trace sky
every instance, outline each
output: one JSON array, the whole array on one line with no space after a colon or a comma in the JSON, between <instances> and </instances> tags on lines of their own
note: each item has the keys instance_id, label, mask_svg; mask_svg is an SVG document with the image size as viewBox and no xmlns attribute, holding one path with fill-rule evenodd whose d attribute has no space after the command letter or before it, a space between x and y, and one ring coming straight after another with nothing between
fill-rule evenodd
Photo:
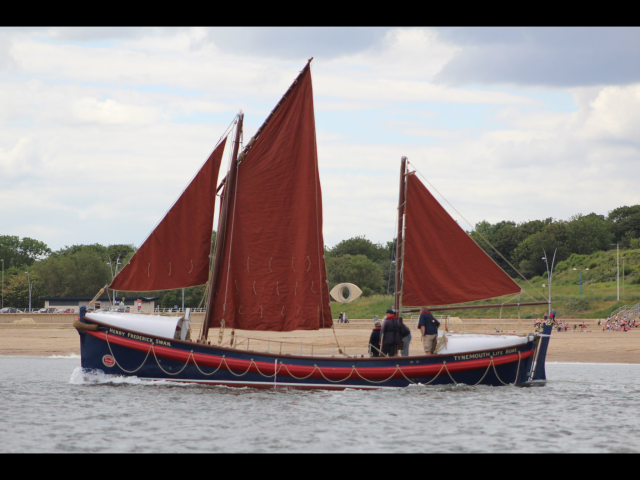
<instances>
[{"instance_id":1,"label":"sky","mask_svg":"<svg viewBox=\"0 0 640 480\"><path fill-rule=\"evenodd\" d=\"M239 110L245 113L245 139L254 133L311 56L320 172L323 197L325 243L329 246L359 234L381 244L395 237L399 163L402 155L473 225L480 221L566 219L578 213L606 214L615 207L640 203L637 192L640 173L640 28L67 28L0 28L0 234L37 238L54 250L75 244L141 244L196 173ZM465 229L472 227L450 210Z\"/></svg>"}]
</instances>

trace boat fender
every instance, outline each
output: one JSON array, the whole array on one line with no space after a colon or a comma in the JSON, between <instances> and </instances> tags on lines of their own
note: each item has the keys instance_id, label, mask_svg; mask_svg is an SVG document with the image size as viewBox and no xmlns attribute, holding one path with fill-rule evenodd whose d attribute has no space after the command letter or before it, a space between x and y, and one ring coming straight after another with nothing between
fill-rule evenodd
<instances>
[{"instance_id":1,"label":"boat fender","mask_svg":"<svg viewBox=\"0 0 640 480\"><path fill-rule=\"evenodd\" d=\"M77 330L86 331L97 331L99 330L99 326L94 324L87 324L82 322L78 320L74 320L73 325Z\"/></svg>"}]
</instances>

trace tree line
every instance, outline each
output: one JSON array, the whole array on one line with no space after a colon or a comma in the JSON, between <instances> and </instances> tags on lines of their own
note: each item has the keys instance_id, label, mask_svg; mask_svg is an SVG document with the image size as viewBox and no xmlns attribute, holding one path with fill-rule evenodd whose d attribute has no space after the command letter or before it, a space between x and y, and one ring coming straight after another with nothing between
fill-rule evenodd
<instances>
[{"instance_id":1,"label":"tree line","mask_svg":"<svg viewBox=\"0 0 640 480\"><path fill-rule=\"evenodd\" d=\"M621 249L640 248L640 205L618 207L605 216L593 213L587 215L577 214L566 220L559 220L551 218L518 223L510 221L504 221L493 224L485 221L479 222L469 234L497 264L513 277L518 276L514 268L518 270L528 279L546 273L546 266L542 258L544 250L551 257L557 247L556 262L566 260L573 254L588 255L598 251L608 250L619 244ZM493 245L502 255L504 259L489 245Z\"/></svg>"},{"instance_id":2,"label":"tree line","mask_svg":"<svg viewBox=\"0 0 640 480\"><path fill-rule=\"evenodd\" d=\"M477 223L474 230L467 232L494 261L513 277L517 277L516 268L528 279L546 272L545 262L541 259L543 250L550 256L557 247L556 263L565 260L573 254L590 254L599 250L607 250L619 243L621 248L640 248L640 205L617 207L606 216L593 213L587 215L577 214L567 220L547 219L522 222L502 221L494 224L484 221ZM29 278L32 284L32 304L33 308L45 306L39 297L48 296L68 297L77 296L92 297L105 285L111 282L114 268L119 260L118 271L126 264L136 251L136 246L123 244L104 246L99 244L66 246L54 252L44 242L26 237L0 235L0 259L4 259L4 305L21 308L29 305ZM364 295L393 293L395 289L395 238L383 244L373 242L364 236L357 236L343 241L332 247L325 247L325 260L330 290L336 284L346 282L354 283L362 289ZM129 296L159 296L159 306L164 308L182 304L182 291L178 289L158 292L125 292ZM185 288L185 307L200 307L205 286ZM489 243L503 255L496 253ZM215 231L211 240L215 243Z\"/></svg>"}]
</instances>

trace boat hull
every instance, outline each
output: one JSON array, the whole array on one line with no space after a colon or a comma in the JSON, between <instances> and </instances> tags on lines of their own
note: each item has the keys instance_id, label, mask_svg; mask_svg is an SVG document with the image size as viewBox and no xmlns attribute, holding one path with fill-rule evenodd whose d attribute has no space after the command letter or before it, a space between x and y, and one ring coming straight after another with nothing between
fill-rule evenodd
<instances>
[{"instance_id":1,"label":"boat hull","mask_svg":"<svg viewBox=\"0 0 640 480\"><path fill-rule=\"evenodd\" d=\"M360 389L399 388L414 385L480 384L498 386L512 384L525 384L536 378L531 375L536 360L538 367L544 364L544 356L536 355L542 342L548 342L548 337L537 337L517 347L443 355L379 358L333 357L281 355L219 347L159 337L128 330L119 329L99 324L99 331L79 330L81 343L81 364L84 369L102 371L107 374L136 376L140 378L181 382L190 382L238 387L273 388L333 389L355 388Z\"/></svg>"}]
</instances>

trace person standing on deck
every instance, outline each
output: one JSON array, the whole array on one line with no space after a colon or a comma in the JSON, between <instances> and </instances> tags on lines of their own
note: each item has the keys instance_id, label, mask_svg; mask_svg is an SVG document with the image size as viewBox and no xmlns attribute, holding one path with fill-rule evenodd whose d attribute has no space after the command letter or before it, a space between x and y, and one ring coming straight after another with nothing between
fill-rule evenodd
<instances>
[{"instance_id":1,"label":"person standing on deck","mask_svg":"<svg viewBox=\"0 0 640 480\"><path fill-rule=\"evenodd\" d=\"M381 350L384 355L389 357L396 356L398 348L402 340L401 333L401 325L394 311L392 310L386 310L386 318L383 323L381 332L382 338L382 346Z\"/></svg>"},{"instance_id":2,"label":"person standing on deck","mask_svg":"<svg viewBox=\"0 0 640 480\"><path fill-rule=\"evenodd\" d=\"M410 329L403 323L403 319L401 316L399 320L401 328L402 346L402 351L401 356L409 356L409 347L412 337Z\"/></svg>"},{"instance_id":3,"label":"person standing on deck","mask_svg":"<svg viewBox=\"0 0 640 480\"><path fill-rule=\"evenodd\" d=\"M382 325L380 321L376 320L374 323L374 328L370 335L369 344L369 352L372 357L380 357L380 351L381 347L380 343L381 337L381 325Z\"/></svg>"},{"instance_id":4,"label":"person standing on deck","mask_svg":"<svg viewBox=\"0 0 640 480\"><path fill-rule=\"evenodd\" d=\"M418 326L421 331L422 335L424 350L427 355L435 354L437 339L438 328L440 324L428 310L426 307L423 306L419 320Z\"/></svg>"}]
</instances>

